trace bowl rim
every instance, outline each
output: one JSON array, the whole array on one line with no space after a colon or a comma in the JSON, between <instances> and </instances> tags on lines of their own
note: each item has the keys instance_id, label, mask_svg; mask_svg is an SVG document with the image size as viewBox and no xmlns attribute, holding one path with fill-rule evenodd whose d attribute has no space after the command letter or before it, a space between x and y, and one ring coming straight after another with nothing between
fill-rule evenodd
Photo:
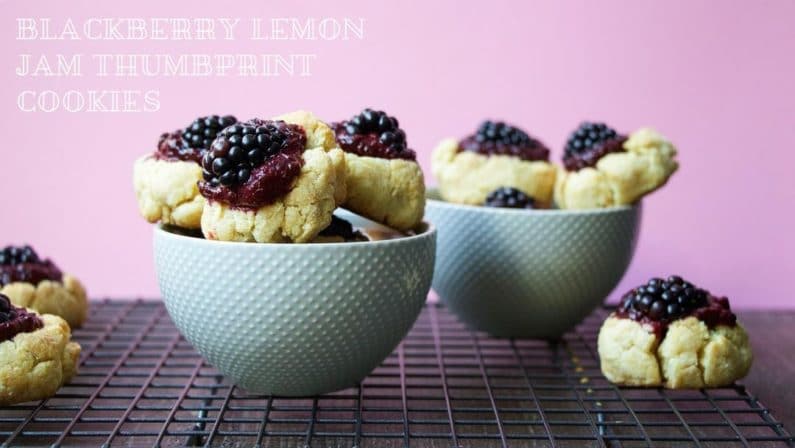
<instances>
[{"instance_id":1,"label":"bowl rim","mask_svg":"<svg viewBox=\"0 0 795 448\"><path fill-rule=\"evenodd\" d=\"M426 202L435 206L494 215L499 214L513 215L552 216L577 216L600 215L627 212L642 208L642 201L638 201L630 205L621 205L602 208L584 209L520 209L489 207L478 205L464 204L448 202L442 199L438 199L432 195L439 192L437 187L428 187L426 194Z\"/></svg>"},{"instance_id":2,"label":"bowl rim","mask_svg":"<svg viewBox=\"0 0 795 448\"><path fill-rule=\"evenodd\" d=\"M228 247L240 247L249 246L253 248L262 248L266 247L275 248L296 248L293 250L325 250L321 248L333 249L343 247L378 247L401 244L407 244L434 237L437 231L436 227L430 222L423 220L422 223L426 228L420 233L387 240L323 243L267 243L213 240L178 234L164 229L165 225L162 223L155 224L153 234L161 237L184 241L197 244L208 244L217 247L227 246Z\"/></svg>"}]
</instances>

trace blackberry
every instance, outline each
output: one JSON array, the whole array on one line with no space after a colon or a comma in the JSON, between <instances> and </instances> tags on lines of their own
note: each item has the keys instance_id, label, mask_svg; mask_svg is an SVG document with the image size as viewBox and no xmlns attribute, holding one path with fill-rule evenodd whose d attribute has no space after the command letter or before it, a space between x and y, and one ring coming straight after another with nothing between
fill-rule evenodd
<instances>
[{"instance_id":1,"label":"blackberry","mask_svg":"<svg viewBox=\"0 0 795 448\"><path fill-rule=\"evenodd\" d=\"M331 223L324 229L320 233L320 235L325 236L340 236L346 239L348 239L354 236L354 230L352 224L346 220L338 217L336 215L332 215Z\"/></svg>"},{"instance_id":2,"label":"blackberry","mask_svg":"<svg viewBox=\"0 0 795 448\"><path fill-rule=\"evenodd\" d=\"M171 160L192 161L200 164L203 153L207 150L218 133L224 128L237 122L236 118L232 116L219 117L218 114L206 117L200 117L196 119L187 127L181 130L161 134L158 143L158 148L155 154L159 159Z\"/></svg>"},{"instance_id":3,"label":"blackberry","mask_svg":"<svg viewBox=\"0 0 795 448\"><path fill-rule=\"evenodd\" d=\"M583 122L569 137L564 150L563 163L567 170L576 171L586 167L593 167L599 159L607 153L624 151L622 146L626 138L620 135L613 129L602 123Z\"/></svg>"},{"instance_id":4,"label":"blackberry","mask_svg":"<svg viewBox=\"0 0 795 448\"><path fill-rule=\"evenodd\" d=\"M352 117L348 122L345 129L351 134L358 134L381 133L394 132L399 130L399 123L397 119L388 115L383 111L375 111L370 108L365 108L362 112ZM396 139L399 141L402 139Z\"/></svg>"},{"instance_id":5,"label":"blackberry","mask_svg":"<svg viewBox=\"0 0 795 448\"><path fill-rule=\"evenodd\" d=\"M189 147L206 150L210 147L220 131L227 127L237 123L237 119L233 115L228 115L221 117L217 115L197 118L188 126L182 131L181 136L183 140Z\"/></svg>"},{"instance_id":6,"label":"blackberry","mask_svg":"<svg viewBox=\"0 0 795 448\"><path fill-rule=\"evenodd\" d=\"M12 246L7 246L2 250L0 250L0 265L14 265L26 263L39 263L40 260L34 249L28 245L18 247Z\"/></svg>"},{"instance_id":7,"label":"blackberry","mask_svg":"<svg viewBox=\"0 0 795 448\"><path fill-rule=\"evenodd\" d=\"M32 247L28 245L22 246L7 246L0 251L0 287L15 282L26 282L36 284L45 279L49 280L60 281L62 277L62 273L52 261L48 259L41 259Z\"/></svg>"},{"instance_id":8,"label":"blackberry","mask_svg":"<svg viewBox=\"0 0 795 448\"><path fill-rule=\"evenodd\" d=\"M16 308L11 303L9 298L1 293L0 296L0 323L4 323L12 320L17 317Z\"/></svg>"},{"instance_id":9,"label":"blackberry","mask_svg":"<svg viewBox=\"0 0 795 448\"><path fill-rule=\"evenodd\" d=\"M319 233L319 235L329 237L334 237L336 236L341 237L346 241L367 241L367 238L360 232L354 228L350 222L335 215L332 215L331 223Z\"/></svg>"},{"instance_id":10,"label":"blackberry","mask_svg":"<svg viewBox=\"0 0 795 448\"><path fill-rule=\"evenodd\" d=\"M23 332L30 332L43 327L43 322L36 314L30 313L23 308L15 307L7 296L0 294L0 342L12 339L16 335Z\"/></svg>"},{"instance_id":11,"label":"blackberry","mask_svg":"<svg viewBox=\"0 0 795 448\"><path fill-rule=\"evenodd\" d=\"M475 137L477 141L482 143L487 141L509 145L529 145L534 141L527 133L520 129L500 121L495 122L487 120L481 124L476 132Z\"/></svg>"},{"instance_id":12,"label":"blackberry","mask_svg":"<svg viewBox=\"0 0 795 448\"><path fill-rule=\"evenodd\" d=\"M622 297L619 312L634 320L640 321L645 318L655 322L669 322L691 314L696 310L709 305L709 293L676 275L672 275L666 279L652 278L646 284L633 289Z\"/></svg>"},{"instance_id":13,"label":"blackberry","mask_svg":"<svg viewBox=\"0 0 795 448\"><path fill-rule=\"evenodd\" d=\"M413 150L408 148L405 133L399 126L398 120L383 111L377 111L367 107L360 113L348 120L333 125L338 142L343 150L360 155L392 159L399 158L414 160L416 156Z\"/></svg>"},{"instance_id":14,"label":"blackberry","mask_svg":"<svg viewBox=\"0 0 795 448\"><path fill-rule=\"evenodd\" d=\"M534 199L530 197L520 190L510 187L501 187L488 194L484 205L491 207L512 208L519 208L530 209L534 208Z\"/></svg>"},{"instance_id":15,"label":"blackberry","mask_svg":"<svg viewBox=\"0 0 795 448\"><path fill-rule=\"evenodd\" d=\"M203 175L204 181L213 186L223 185L229 187L241 185L247 182L251 176L253 171L275 156L286 151L300 152L304 149L306 138L304 132L299 126L280 121L254 119L244 123L235 124L222 130L202 158Z\"/></svg>"},{"instance_id":16,"label":"blackberry","mask_svg":"<svg viewBox=\"0 0 795 448\"><path fill-rule=\"evenodd\" d=\"M540 160L548 161L549 151L539 140L532 137L520 128L498 121L485 120L478 128L474 134L462 140L459 145L462 150L471 151L486 155L508 155L531 161Z\"/></svg>"}]
</instances>

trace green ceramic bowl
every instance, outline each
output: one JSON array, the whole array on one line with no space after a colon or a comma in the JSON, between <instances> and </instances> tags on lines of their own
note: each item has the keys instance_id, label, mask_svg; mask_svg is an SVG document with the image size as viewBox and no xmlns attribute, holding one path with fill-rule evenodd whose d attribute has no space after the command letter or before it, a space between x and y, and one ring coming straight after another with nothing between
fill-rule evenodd
<instances>
[{"instance_id":1,"label":"green ceramic bowl","mask_svg":"<svg viewBox=\"0 0 795 448\"><path fill-rule=\"evenodd\" d=\"M355 385L390 354L414 323L427 297L433 272L436 233L432 226L424 225L423 230L414 236L382 241L318 244L261 244L213 241L177 234L158 225L154 231L155 264L160 286L168 312L183 335L209 362L238 385L252 392L285 396L308 396L330 392ZM353 215L343 215L357 226L366 226Z\"/></svg>"},{"instance_id":2,"label":"green ceramic bowl","mask_svg":"<svg viewBox=\"0 0 795 448\"><path fill-rule=\"evenodd\" d=\"M433 288L450 310L473 329L484 331L498 337L557 338L570 329L601 304L622 278L632 258L638 237L641 214L641 205L589 210L518 210L453 204L442 201L434 190L429 190L425 218L434 224L438 230L436 263Z\"/></svg>"}]
</instances>

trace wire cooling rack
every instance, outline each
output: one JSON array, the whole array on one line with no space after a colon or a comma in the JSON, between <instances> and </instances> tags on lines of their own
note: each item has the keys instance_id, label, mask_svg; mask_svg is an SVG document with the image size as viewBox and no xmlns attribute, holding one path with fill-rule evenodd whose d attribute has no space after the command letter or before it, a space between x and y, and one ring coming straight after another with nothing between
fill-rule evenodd
<instances>
[{"instance_id":1,"label":"wire cooling rack","mask_svg":"<svg viewBox=\"0 0 795 448\"><path fill-rule=\"evenodd\" d=\"M107 301L94 303L89 323L73 335L84 347L80 375L50 399L0 409L0 446L150 446L379 447L670 446L795 446L795 441L755 398L741 386L697 391L616 388L601 376L595 352L595 335L606 311L600 310L558 342L499 340L469 331L439 305L428 305L410 333L389 358L356 388L305 400L252 395L230 385L183 340L159 302L141 301Z\"/></svg>"}]
</instances>

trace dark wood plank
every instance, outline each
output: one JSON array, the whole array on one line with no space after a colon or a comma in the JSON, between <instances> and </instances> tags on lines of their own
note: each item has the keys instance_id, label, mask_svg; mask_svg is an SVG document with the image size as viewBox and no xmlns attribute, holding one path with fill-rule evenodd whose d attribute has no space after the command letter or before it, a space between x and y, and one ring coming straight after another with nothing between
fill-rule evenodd
<instances>
[{"instance_id":1,"label":"dark wood plank","mask_svg":"<svg viewBox=\"0 0 795 448\"><path fill-rule=\"evenodd\" d=\"M771 409L772 415L782 422L790 434L795 434L795 362L795 310L779 311L760 311L742 310L737 313L740 321L748 331L754 354L754 363L750 373L742 382L751 394L755 396L767 407Z\"/></svg>"}]
</instances>

